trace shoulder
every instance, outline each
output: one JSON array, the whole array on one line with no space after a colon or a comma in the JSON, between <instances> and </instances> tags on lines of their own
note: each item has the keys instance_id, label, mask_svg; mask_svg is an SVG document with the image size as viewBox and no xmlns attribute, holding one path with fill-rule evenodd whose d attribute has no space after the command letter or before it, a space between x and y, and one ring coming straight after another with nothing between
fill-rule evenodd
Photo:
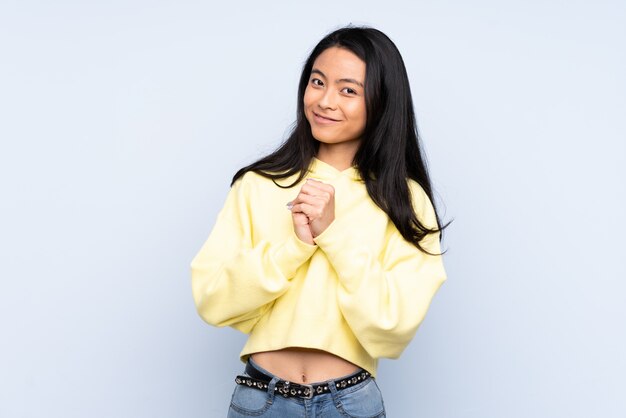
<instances>
[{"instance_id":1,"label":"shoulder","mask_svg":"<svg viewBox=\"0 0 626 418\"><path fill-rule=\"evenodd\" d=\"M413 179L408 179L409 191L410 191L413 208L419 220L429 226L432 227L437 225L435 210L433 203L424 189L418 182Z\"/></svg>"},{"instance_id":2,"label":"shoulder","mask_svg":"<svg viewBox=\"0 0 626 418\"><path fill-rule=\"evenodd\" d=\"M409 178L407 181L409 188L410 195L413 205L422 208L426 204L431 204L430 200L427 194L421 185L415 180Z\"/></svg>"},{"instance_id":3,"label":"shoulder","mask_svg":"<svg viewBox=\"0 0 626 418\"><path fill-rule=\"evenodd\" d=\"M252 171L248 171L240 177L233 183L232 187L244 190L251 192L255 190L260 190L265 191L279 189L289 188L288 185L296 186L293 182L299 178L297 174L285 178L274 180Z\"/></svg>"},{"instance_id":4,"label":"shoulder","mask_svg":"<svg viewBox=\"0 0 626 418\"><path fill-rule=\"evenodd\" d=\"M249 171L245 173L234 182L231 188L243 192L249 192L259 188L267 187L269 185L273 185L272 180L257 173L252 171Z\"/></svg>"},{"instance_id":5,"label":"shoulder","mask_svg":"<svg viewBox=\"0 0 626 418\"><path fill-rule=\"evenodd\" d=\"M268 195L268 191L272 187L276 188L271 179L266 178L256 173L249 171L240 176L231 186L227 194L223 208L224 213L223 217L233 216L242 217L250 211L250 205L253 201L255 205L262 204L266 199L263 197Z\"/></svg>"},{"instance_id":6,"label":"shoulder","mask_svg":"<svg viewBox=\"0 0 626 418\"><path fill-rule=\"evenodd\" d=\"M252 171L248 171L236 180L232 185L231 190L231 194L235 196L237 200L255 202L255 205L260 205L269 204L274 199L282 199L287 195L291 196L294 192L294 188L286 187L294 182L295 177L276 180L274 180Z\"/></svg>"}]
</instances>

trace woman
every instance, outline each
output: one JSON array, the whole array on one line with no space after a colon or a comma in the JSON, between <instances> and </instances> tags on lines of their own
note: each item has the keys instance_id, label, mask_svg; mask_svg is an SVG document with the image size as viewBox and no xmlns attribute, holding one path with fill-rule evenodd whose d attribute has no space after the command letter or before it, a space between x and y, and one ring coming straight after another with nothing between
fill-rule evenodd
<instances>
[{"instance_id":1,"label":"woman","mask_svg":"<svg viewBox=\"0 0 626 418\"><path fill-rule=\"evenodd\" d=\"M299 82L297 122L288 139L273 153L235 173L230 191L209 237L191 263L193 295L200 316L211 325L233 327L250 335L240 355L247 368L237 377L228 417L299 417L384 417L383 398L375 381L378 357L398 358L412 338L423 319L433 297L446 278L440 252L441 227L432 196L431 185L418 138L407 74L399 52L388 36L373 28L348 26L337 30L323 38L308 57Z\"/></svg>"}]
</instances>

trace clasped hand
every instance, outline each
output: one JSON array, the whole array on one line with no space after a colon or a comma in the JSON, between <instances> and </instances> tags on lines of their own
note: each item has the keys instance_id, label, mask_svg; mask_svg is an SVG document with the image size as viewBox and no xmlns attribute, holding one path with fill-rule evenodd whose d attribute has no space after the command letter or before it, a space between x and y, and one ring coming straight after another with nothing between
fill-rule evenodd
<instances>
[{"instance_id":1,"label":"clasped hand","mask_svg":"<svg viewBox=\"0 0 626 418\"><path fill-rule=\"evenodd\" d=\"M313 239L319 235L331 224L334 219L334 195L335 191L333 186L314 179L308 178L295 199L287 204L288 209L292 212L292 218L295 233L300 240L309 244L314 245Z\"/></svg>"}]
</instances>

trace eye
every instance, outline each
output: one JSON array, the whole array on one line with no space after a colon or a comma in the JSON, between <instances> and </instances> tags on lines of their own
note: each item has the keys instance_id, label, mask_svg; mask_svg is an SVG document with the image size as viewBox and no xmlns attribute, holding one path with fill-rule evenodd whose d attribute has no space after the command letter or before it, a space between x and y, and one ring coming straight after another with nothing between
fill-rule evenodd
<instances>
[{"instance_id":1,"label":"eye","mask_svg":"<svg viewBox=\"0 0 626 418\"><path fill-rule=\"evenodd\" d=\"M312 78L314 79L311 79L311 83L314 85L319 86L323 86L323 82L320 80L316 78Z\"/></svg>"},{"instance_id":2,"label":"eye","mask_svg":"<svg viewBox=\"0 0 626 418\"><path fill-rule=\"evenodd\" d=\"M356 91L348 87L347 87L342 90L349 94L353 94L356 95L357 93Z\"/></svg>"}]
</instances>

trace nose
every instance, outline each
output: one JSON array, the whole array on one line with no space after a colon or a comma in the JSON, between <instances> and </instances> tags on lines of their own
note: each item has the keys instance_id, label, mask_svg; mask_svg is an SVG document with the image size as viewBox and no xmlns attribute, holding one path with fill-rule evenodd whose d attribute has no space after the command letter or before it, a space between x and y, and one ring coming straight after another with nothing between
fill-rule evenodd
<instances>
[{"instance_id":1,"label":"nose","mask_svg":"<svg viewBox=\"0 0 626 418\"><path fill-rule=\"evenodd\" d=\"M323 94L320 98L318 102L318 106L323 109L328 109L335 110L336 108L335 96L333 90L331 89L325 89Z\"/></svg>"}]
</instances>

